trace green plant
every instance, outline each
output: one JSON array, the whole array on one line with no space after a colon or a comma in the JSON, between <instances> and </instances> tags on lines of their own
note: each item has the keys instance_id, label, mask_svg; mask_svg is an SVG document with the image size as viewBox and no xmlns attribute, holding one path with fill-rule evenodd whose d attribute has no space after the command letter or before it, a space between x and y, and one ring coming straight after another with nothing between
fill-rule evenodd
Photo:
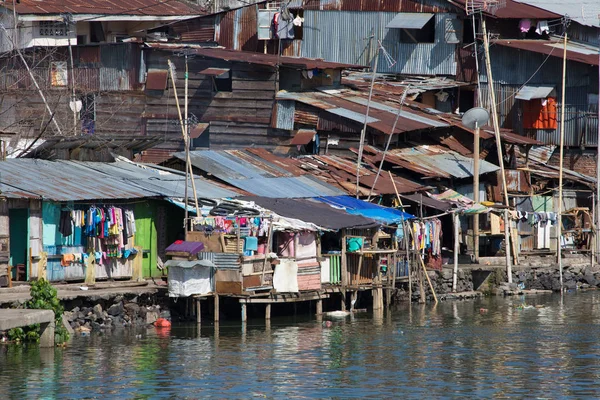
<instances>
[{"instance_id":1,"label":"green plant","mask_svg":"<svg viewBox=\"0 0 600 400\"><path fill-rule=\"evenodd\" d=\"M31 283L30 291L31 299L25 304L26 308L33 309L45 309L54 311L55 317L55 342L58 344L65 342L69 339L69 335L63 324L62 319L64 309L57 296L57 291L47 280L41 279ZM40 334L40 327L38 323L24 328L17 328L11 329L8 333L9 340L17 342L39 342Z\"/></svg>"}]
</instances>

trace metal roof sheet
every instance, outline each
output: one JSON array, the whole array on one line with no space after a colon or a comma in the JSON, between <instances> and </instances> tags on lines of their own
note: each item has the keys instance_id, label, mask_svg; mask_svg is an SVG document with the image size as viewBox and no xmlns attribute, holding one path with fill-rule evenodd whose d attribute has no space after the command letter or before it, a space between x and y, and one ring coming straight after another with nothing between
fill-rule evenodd
<instances>
[{"instance_id":1,"label":"metal roof sheet","mask_svg":"<svg viewBox=\"0 0 600 400\"><path fill-rule=\"evenodd\" d=\"M422 29L431 19L435 15L432 13L398 13L386 26L386 28L416 29Z\"/></svg>"},{"instance_id":2,"label":"metal roof sheet","mask_svg":"<svg viewBox=\"0 0 600 400\"><path fill-rule=\"evenodd\" d=\"M524 50L553 56L563 58L562 44L557 41L547 40L497 40L493 43L502 46ZM588 49L592 46L584 45L578 43L568 42L567 47L567 60L575 61L590 65L599 65L598 55L598 48L596 47L595 53L591 55ZM560 49L554 46L560 44Z\"/></svg>"},{"instance_id":3,"label":"metal roof sheet","mask_svg":"<svg viewBox=\"0 0 600 400\"><path fill-rule=\"evenodd\" d=\"M563 16L567 16L571 19L581 24L596 27L600 27L598 16L600 15L600 2L593 0L563 0L559 1L539 0L513 0L517 3L525 4L537 7L543 10Z\"/></svg>"},{"instance_id":4,"label":"metal roof sheet","mask_svg":"<svg viewBox=\"0 0 600 400\"><path fill-rule=\"evenodd\" d=\"M293 138L290 142L291 145L305 145L311 142L313 139L316 133L316 131L312 129L299 129Z\"/></svg>"},{"instance_id":5,"label":"metal roof sheet","mask_svg":"<svg viewBox=\"0 0 600 400\"><path fill-rule=\"evenodd\" d=\"M189 16L198 16L206 13L204 8L189 3L181 0L130 0L126 2L111 0L21 0L17 2L3 2L2 6L12 10L14 6L17 13L22 15L29 14L60 14L64 13L77 14L125 15L152 16L170 16L174 15Z\"/></svg>"},{"instance_id":6,"label":"metal roof sheet","mask_svg":"<svg viewBox=\"0 0 600 400\"><path fill-rule=\"evenodd\" d=\"M308 176L301 176L299 177L261 178L237 179L224 178L226 182L253 195L271 198L307 198L325 196L334 196L346 194L344 192L329 185L324 182L312 179Z\"/></svg>"},{"instance_id":7,"label":"metal roof sheet","mask_svg":"<svg viewBox=\"0 0 600 400\"><path fill-rule=\"evenodd\" d=\"M455 152L449 151L443 151L425 146L415 148L394 150L391 154L408 163L401 166L425 175L436 177L446 177L451 176L455 178L468 178L473 176L473 159L461 155ZM479 161L480 175L491 172L497 171L499 167L484 160ZM389 162L394 162L392 157Z\"/></svg>"},{"instance_id":8,"label":"metal roof sheet","mask_svg":"<svg viewBox=\"0 0 600 400\"><path fill-rule=\"evenodd\" d=\"M219 76L229 72L231 70L228 68L207 68L198 72L200 74L212 76Z\"/></svg>"},{"instance_id":9,"label":"metal roof sheet","mask_svg":"<svg viewBox=\"0 0 600 400\"><path fill-rule=\"evenodd\" d=\"M199 150L190 152L190 158L193 166L211 174L233 186L255 195L276 198L297 198L340 195L345 193L322 181L309 176L294 176L281 167L274 164L252 153L243 151L225 151ZM175 153L175 157L184 160L184 153Z\"/></svg>"},{"instance_id":10,"label":"metal roof sheet","mask_svg":"<svg viewBox=\"0 0 600 400\"><path fill-rule=\"evenodd\" d=\"M546 99L555 88L554 85L525 85L519 90L515 96L515 98L523 100L540 99Z\"/></svg>"},{"instance_id":11,"label":"metal roof sheet","mask_svg":"<svg viewBox=\"0 0 600 400\"><path fill-rule=\"evenodd\" d=\"M40 198L58 201L96 200L105 199L125 199L151 197L183 197L185 189L185 178L180 174L144 168L132 163L122 162L109 163L66 161L53 161L34 159L10 159L0 162L0 190L5 197L14 198ZM236 192L218 187L205 180L198 179L196 182L199 196L216 198L237 196Z\"/></svg>"}]
</instances>

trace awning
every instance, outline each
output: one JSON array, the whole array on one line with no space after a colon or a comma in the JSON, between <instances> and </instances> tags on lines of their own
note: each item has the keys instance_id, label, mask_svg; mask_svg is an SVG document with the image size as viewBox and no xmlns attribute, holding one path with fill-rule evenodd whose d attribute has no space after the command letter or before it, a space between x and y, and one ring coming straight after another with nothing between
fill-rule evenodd
<instances>
[{"instance_id":1,"label":"awning","mask_svg":"<svg viewBox=\"0 0 600 400\"><path fill-rule=\"evenodd\" d=\"M422 29L429 20L435 15L432 13L399 13L393 18L391 22L386 25L386 28L415 29Z\"/></svg>"},{"instance_id":2,"label":"awning","mask_svg":"<svg viewBox=\"0 0 600 400\"><path fill-rule=\"evenodd\" d=\"M290 144L295 145L305 145L311 142L313 139L316 133L316 131L311 129L299 129L293 139L291 140Z\"/></svg>"},{"instance_id":3,"label":"awning","mask_svg":"<svg viewBox=\"0 0 600 400\"><path fill-rule=\"evenodd\" d=\"M515 97L516 99L525 100L539 99L543 99L547 98L554 89L554 86L544 85L542 86L523 86L518 92Z\"/></svg>"},{"instance_id":4,"label":"awning","mask_svg":"<svg viewBox=\"0 0 600 400\"><path fill-rule=\"evenodd\" d=\"M414 216L405 212L395 209L381 206L348 196L336 196L332 197L326 197L316 198L320 201L336 208L343 209L350 214L359 215L386 223L396 223L415 218Z\"/></svg>"},{"instance_id":5,"label":"awning","mask_svg":"<svg viewBox=\"0 0 600 400\"><path fill-rule=\"evenodd\" d=\"M444 212L449 210L453 207L449 202L438 200L430 197L425 194L412 194L408 195L402 194L400 196L414 202L418 204L422 203L424 206L436 209Z\"/></svg>"},{"instance_id":6,"label":"awning","mask_svg":"<svg viewBox=\"0 0 600 400\"><path fill-rule=\"evenodd\" d=\"M146 90L165 90L167 86L168 71L159 69L149 69L147 73L146 82Z\"/></svg>"},{"instance_id":7,"label":"awning","mask_svg":"<svg viewBox=\"0 0 600 400\"><path fill-rule=\"evenodd\" d=\"M229 73L230 69L224 68L208 68L199 72L199 74L207 75L216 77Z\"/></svg>"}]
</instances>

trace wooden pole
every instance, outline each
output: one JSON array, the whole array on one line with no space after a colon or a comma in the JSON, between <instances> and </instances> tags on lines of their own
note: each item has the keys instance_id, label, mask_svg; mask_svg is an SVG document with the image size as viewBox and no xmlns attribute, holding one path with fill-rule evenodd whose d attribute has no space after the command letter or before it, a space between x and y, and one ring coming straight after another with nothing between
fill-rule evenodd
<instances>
[{"instance_id":1,"label":"wooden pole","mask_svg":"<svg viewBox=\"0 0 600 400\"><path fill-rule=\"evenodd\" d=\"M264 285L264 279L268 258L268 254L270 251L271 243L271 239L273 228L273 221L271 218L268 231L267 242L267 244L265 248L265 252L264 257L262 270L261 277L261 285Z\"/></svg>"},{"instance_id":2,"label":"wooden pole","mask_svg":"<svg viewBox=\"0 0 600 400\"><path fill-rule=\"evenodd\" d=\"M559 188L557 212L557 219L558 223L557 230L557 253L559 272L560 287L562 293L563 287L562 251L561 235L562 237L562 220L561 216L562 212L563 190L563 168L564 146L565 111L566 106L565 103L566 79L567 55L567 33L565 28L563 47L563 59L562 82L561 105L560 135L559 168Z\"/></svg>"},{"instance_id":3,"label":"wooden pole","mask_svg":"<svg viewBox=\"0 0 600 400\"><path fill-rule=\"evenodd\" d=\"M184 217L186 222L186 231L187 229L187 223L189 215L188 206L188 197L189 172L190 167L186 164L189 157L189 153L190 149L189 143L185 140L186 171L185 178L184 199L185 213ZM185 53L185 106L185 114L184 129L186 134L186 138L189 138L188 119L188 66L187 53ZM197 215L198 217L201 215Z\"/></svg>"},{"instance_id":4,"label":"wooden pole","mask_svg":"<svg viewBox=\"0 0 600 400\"><path fill-rule=\"evenodd\" d=\"M214 322L217 323L219 322L219 296L216 292L214 295Z\"/></svg>"},{"instance_id":5,"label":"wooden pole","mask_svg":"<svg viewBox=\"0 0 600 400\"><path fill-rule=\"evenodd\" d=\"M432 293L436 304L438 303L438 300L435 291L427 273L427 271L423 261L420 254L418 254L417 257L418 258L423 269L423 273L424 273L429 285L430 289ZM393 186L395 190L396 195L400 202L401 202L399 194L396 186L394 181L392 179ZM413 240L416 244L416 239L413 234L412 229L409 229L410 233ZM392 177L391 173L392 172L388 171L390 178Z\"/></svg>"},{"instance_id":6,"label":"wooden pole","mask_svg":"<svg viewBox=\"0 0 600 400\"><path fill-rule=\"evenodd\" d=\"M270 320L271 318L271 304L269 303L267 303L265 309L265 318L266 320Z\"/></svg>"},{"instance_id":7,"label":"wooden pole","mask_svg":"<svg viewBox=\"0 0 600 400\"><path fill-rule=\"evenodd\" d=\"M598 125L597 148L596 179L597 177L596 189L596 193L597 209L595 221L596 225L595 236L595 243L596 261L600 264L600 235L597 233L600 228L600 50L599 48L598 58L599 66L598 73L599 84L598 107L598 113L597 117ZM600 43L600 30L598 35L598 39Z\"/></svg>"},{"instance_id":8,"label":"wooden pole","mask_svg":"<svg viewBox=\"0 0 600 400\"><path fill-rule=\"evenodd\" d=\"M402 223L403 232L403 236L405 247L406 260L408 268L409 302L412 302L412 271L410 259L410 247L409 232L411 229L410 225L407 220L403 220ZM394 181L393 181L391 172L389 170L388 172L394 188L397 199L403 211L404 211L404 206ZM394 289L395 287L395 280L394 282Z\"/></svg>"},{"instance_id":9,"label":"wooden pole","mask_svg":"<svg viewBox=\"0 0 600 400\"><path fill-rule=\"evenodd\" d=\"M201 300L198 298L196 298L196 321L198 326L202 325L201 324Z\"/></svg>"},{"instance_id":10,"label":"wooden pole","mask_svg":"<svg viewBox=\"0 0 600 400\"><path fill-rule=\"evenodd\" d=\"M589 245L590 251L590 264L593 268L595 261L594 263L594 258L596 242L596 230L593 225L594 225L596 218L596 208L595 201L596 201L595 197L595 193L592 193L592 223L591 221L592 229L590 235L590 241Z\"/></svg>"},{"instance_id":11,"label":"wooden pole","mask_svg":"<svg viewBox=\"0 0 600 400\"><path fill-rule=\"evenodd\" d=\"M503 157L503 147L501 141L499 122L497 110L496 99L494 89L490 58L489 49L489 39L487 33L485 18L482 18L482 29L483 33L485 57L487 77L488 79L488 88L493 124L495 135L496 147L498 155L498 159L502 181L504 198L506 207L510 207L507 188ZM505 227L505 232L506 252L508 255L506 258L506 265L508 282L512 284L512 267L509 253L510 251L510 236L508 232L508 228ZM505 226L509 223L505 218ZM505 213L506 218L507 213Z\"/></svg>"},{"instance_id":12,"label":"wooden pole","mask_svg":"<svg viewBox=\"0 0 600 400\"><path fill-rule=\"evenodd\" d=\"M174 66L170 60L168 60L169 69L171 81L174 93L174 97L176 102L176 106L180 123L185 146L189 149L189 137L184 126L183 118L178 97L177 92L174 76L173 72ZM194 193L194 197L195 205L197 216L201 216L201 214L197 198L197 194L193 172L190 157L188 150L186 157L186 169L188 169L192 185L192 189Z\"/></svg>"},{"instance_id":13,"label":"wooden pole","mask_svg":"<svg viewBox=\"0 0 600 400\"><path fill-rule=\"evenodd\" d=\"M242 303L241 306L241 319L242 323L246 323L247 321L247 307L246 303Z\"/></svg>"},{"instance_id":14,"label":"wooden pole","mask_svg":"<svg viewBox=\"0 0 600 400\"><path fill-rule=\"evenodd\" d=\"M454 263L453 272L452 291L455 292L457 291L457 282L458 266L459 250L460 252L459 243L459 216L456 212L453 215L454 240Z\"/></svg>"},{"instance_id":15,"label":"wooden pole","mask_svg":"<svg viewBox=\"0 0 600 400\"><path fill-rule=\"evenodd\" d=\"M474 133L474 150L473 159L474 165L473 170L473 199L475 204L479 204L480 200L479 195L479 170L480 138L480 128L476 122ZM477 264L479 260L479 213L475 213L473 216L473 223L474 245L474 259Z\"/></svg>"},{"instance_id":16,"label":"wooden pole","mask_svg":"<svg viewBox=\"0 0 600 400\"><path fill-rule=\"evenodd\" d=\"M364 122L363 127L361 131L359 147L357 162L356 183L356 198L359 199L359 181L361 165L364 147L364 143L369 117L372 96L375 78L377 69L380 50L380 47L378 43L371 80ZM373 31L370 40L372 41L374 36L374 32Z\"/></svg>"}]
</instances>

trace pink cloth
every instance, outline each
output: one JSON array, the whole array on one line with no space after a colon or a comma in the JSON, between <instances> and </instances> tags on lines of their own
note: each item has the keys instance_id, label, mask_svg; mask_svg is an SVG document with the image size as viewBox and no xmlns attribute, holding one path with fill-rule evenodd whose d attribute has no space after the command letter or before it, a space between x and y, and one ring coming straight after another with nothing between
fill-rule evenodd
<instances>
[{"instance_id":1,"label":"pink cloth","mask_svg":"<svg viewBox=\"0 0 600 400\"><path fill-rule=\"evenodd\" d=\"M531 20L527 19L522 19L521 21L520 19L519 26L520 32L525 33L526 33L530 30L531 26Z\"/></svg>"}]
</instances>

